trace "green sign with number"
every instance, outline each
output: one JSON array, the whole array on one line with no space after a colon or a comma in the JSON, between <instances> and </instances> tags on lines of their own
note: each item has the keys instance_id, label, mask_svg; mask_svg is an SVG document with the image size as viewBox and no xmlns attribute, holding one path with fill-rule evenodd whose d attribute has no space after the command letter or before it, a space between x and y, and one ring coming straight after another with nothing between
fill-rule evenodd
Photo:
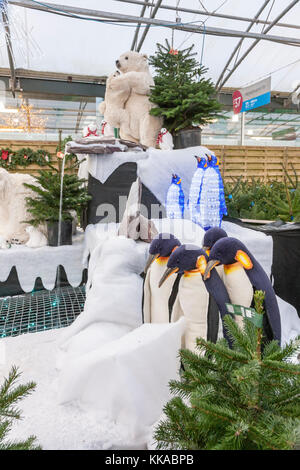
<instances>
[{"instance_id":1,"label":"green sign with number","mask_svg":"<svg viewBox=\"0 0 300 470\"><path fill-rule=\"evenodd\" d=\"M250 307L244 307L244 306L227 303L226 302L226 306L228 313L236 315L243 316L243 318L247 318L249 320L258 328L262 328L263 326L263 314L260 314L256 312L256 310Z\"/></svg>"}]
</instances>

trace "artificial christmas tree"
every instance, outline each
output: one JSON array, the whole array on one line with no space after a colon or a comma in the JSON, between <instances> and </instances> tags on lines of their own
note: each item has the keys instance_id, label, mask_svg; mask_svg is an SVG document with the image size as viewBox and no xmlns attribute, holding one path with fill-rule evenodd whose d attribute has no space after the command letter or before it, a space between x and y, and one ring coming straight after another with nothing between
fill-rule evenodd
<instances>
[{"instance_id":1,"label":"artificial christmas tree","mask_svg":"<svg viewBox=\"0 0 300 470\"><path fill-rule=\"evenodd\" d=\"M155 86L151 88L150 101L158 106L151 109L150 114L164 118L164 126L169 132L175 136L175 146L179 149L179 136L183 131L187 132L196 131L200 137L200 127L210 122L217 117L221 117L220 111L222 106L214 97L215 93L215 89L211 80L203 77L207 70L204 66L200 65L194 57L197 54L192 52L194 46L181 50L173 50L166 39L166 45L157 44L157 53L149 58L149 63L155 68L156 74L154 78ZM200 145L200 141L195 140L192 144Z\"/></svg>"},{"instance_id":2,"label":"artificial christmas tree","mask_svg":"<svg viewBox=\"0 0 300 470\"><path fill-rule=\"evenodd\" d=\"M34 226L38 226L47 222L50 233L54 229L54 236L55 240L49 244L57 246L57 239L60 202L61 180L61 162L58 169L49 164L50 170L41 170L36 178L37 182L39 186L24 184L33 190L37 195L37 197L26 198L27 207L33 218L28 222ZM64 173L63 183L62 216L62 237L61 244L70 244L69 240L72 233L72 221L74 217L74 210L79 216L81 211L85 208L88 202L92 197L88 195L84 184L86 180L78 178L77 174L71 173ZM71 171L78 168L79 162L74 162L67 168ZM66 165L73 160L73 155L66 155ZM63 239L64 230L67 233L65 242Z\"/></svg>"},{"instance_id":3,"label":"artificial christmas tree","mask_svg":"<svg viewBox=\"0 0 300 470\"><path fill-rule=\"evenodd\" d=\"M231 350L224 339L214 344L199 337L197 344L199 351L206 355L198 355L186 350L181 350L180 355L184 368L181 381L170 381L170 389L176 396L164 408L166 419L160 422L155 432L155 439L159 448L189 450L203 449L218 450L261 450L266 449L273 450L294 449L297 441L300 423L300 366L287 361L299 348L299 339L281 349L275 340L265 345L262 351L262 328L255 325L263 314L263 306L264 294L259 290L255 294L256 313L252 320L245 318L243 332L229 315L224 320L233 343Z\"/></svg>"},{"instance_id":4,"label":"artificial christmas tree","mask_svg":"<svg viewBox=\"0 0 300 470\"><path fill-rule=\"evenodd\" d=\"M37 450L41 448L36 445L36 439L33 435L23 441L16 442L7 440L7 437L15 420L21 420L21 413L19 409L17 409L15 405L22 399L29 395L35 388L35 383L31 382L24 385L15 385L20 376L20 374L16 367L12 367L8 377L4 382L0 389L0 450Z\"/></svg>"}]
</instances>

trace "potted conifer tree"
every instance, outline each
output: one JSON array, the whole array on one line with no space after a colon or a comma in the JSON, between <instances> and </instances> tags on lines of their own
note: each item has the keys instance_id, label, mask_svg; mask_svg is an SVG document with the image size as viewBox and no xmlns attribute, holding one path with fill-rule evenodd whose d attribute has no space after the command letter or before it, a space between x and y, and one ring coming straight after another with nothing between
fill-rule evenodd
<instances>
[{"instance_id":1,"label":"potted conifer tree","mask_svg":"<svg viewBox=\"0 0 300 470\"><path fill-rule=\"evenodd\" d=\"M156 54L150 57L149 62L154 68L156 72L154 79L155 84L151 90L149 100L157 106L151 108L150 115L159 116L164 119L164 126L173 135L174 139L175 148L183 148L191 146L201 145L201 127L218 117L223 117L220 113L222 106L215 98L215 89L213 83L210 79L203 78L208 69L199 64L195 58L196 53L193 52L194 45L182 50L175 50L171 48L169 43L166 39L166 45L157 44L157 50Z\"/></svg>"},{"instance_id":2,"label":"potted conifer tree","mask_svg":"<svg viewBox=\"0 0 300 470\"><path fill-rule=\"evenodd\" d=\"M61 180L61 164L58 169L48 163L50 170L41 170L36 178L38 185L31 185L26 183L25 186L29 187L36 193L36 197L26 197L27 210L32 214L32 219L28 221L31 225L36 226L43 224L47 224L48 240L50 246L58 246L59 219ZM78 178L77 174L73 172L64 174L63 185L62 211L61 232L60 245L72 244L72 221L74 217L74 211L79 215L82 210L86 207L88 202L92 198L88 194L84 184L86 180ZM77 162L73 162L68 168L69 172L79 167ZM66 163L71 159L73 159L73 155L66 155Z\"/></svg>"}]
</instances>

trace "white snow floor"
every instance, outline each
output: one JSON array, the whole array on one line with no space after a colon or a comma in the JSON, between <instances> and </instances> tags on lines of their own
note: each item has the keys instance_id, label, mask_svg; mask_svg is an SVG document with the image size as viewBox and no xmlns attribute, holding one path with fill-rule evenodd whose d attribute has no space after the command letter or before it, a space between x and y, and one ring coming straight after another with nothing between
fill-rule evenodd
<instances>
[{"instance_id":1,"label":"white snow floor","mask_svg":"<svg viewBox=\"0 0 300 470\"><path fill-rule=\"evenodd\" d=\"M11 434L12 439L24 438L32 434L36 435L41 446L45 449L99 449L146 448L146 442L127 442L125 427L110 420L104 414L100 419L91 412L81 411L77 405L58 405L58 372L56 368L59 340L64 330L54 330L44 332L24 335L17 337L6 338L1 340L0 369L0 383L7 374L14 363L22 371L21 382L33 380L37 383L36 391L20 403L24 418L13 427ZM239 227L229 223L224 223L224 229L232 236L238 236L249 248L268 273L270 272L272 248L272 239L261 233ZM192 227L190 221L175 221L164 220L157 223L159 231L168 231L170 225L173 225L171 231L183 241L202 245L203 231L198 227ZM285 334L287 339L300 333L300 320L291 308L290 314L286 318Z\"/></svg>"},{"instance_id":2,"label":"white snow floor","mask_svg":"<svg viewBox=\"0 0 300 470\"><path fill-rule=\"evenodd\" d=\"M57 384L58 374L55 368L57 350L57 341L62 333L62 329L18 336L5 339L5 365L0 365L0 372L1 378L8 375L11 365L16 364L23 373L20 380L24 382L32 380L37 383L36 390L22 402L20 407L23 411L23 420L16 422L10 434L11 439L23 439L27 436L34 434L44 449L72 450L91 449L104 449L111 448L113 443L118 444L120 449L124 444L120 438L126 431L116 426L103 416L100 422L92 414L80 411L79 407L71 405L58 405L57 400Z\"/></svg>"}]
</instances>

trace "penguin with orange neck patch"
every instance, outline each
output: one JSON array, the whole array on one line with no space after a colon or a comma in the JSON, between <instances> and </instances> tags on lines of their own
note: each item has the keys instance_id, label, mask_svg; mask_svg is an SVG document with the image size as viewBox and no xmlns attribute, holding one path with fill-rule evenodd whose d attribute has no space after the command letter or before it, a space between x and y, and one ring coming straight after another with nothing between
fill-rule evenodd
<instances>
[{"instance_id":1,"label":"penguin with orange neck patch","mask_svg":"<svg viewBox=\"0 0 300 470\"><path fill-rule=\"evenodd\" d=\"M216 343L218 334L219 316L219 308L225 316L225 303L230 301L225 287L216 271L213 274L213 279L208 281L207 285L215 284L215 295L211 295L213 290L206 287L202 277L206 268L207 256L205 252L196 245L187 244L182 245L173 252L169 259L164 273L158 286L162 287L171 278L176 274L181 277L179 282L177 297L173 307L172 317L173 321L183 315L186 320L186 328L183 347L196 352L196 338L201 337ZM224 335L226 338L226 331Z\"/></svg>"},{"instance_id":2,"label":"penguin with orange neck patch","mask_svg":"<svg viewBox=\"0 0 300 470\"><path fill-rule=\"evenodd\" d=\"M210 252L209 259L204 275L205 280L209 279L212 272L215 267L220 264L231 266L238 262L241 264L254 290L261 290L265 292L265 297L264 304L265 310L263 330L267 340L277 340L280 345L281 339L281 323L279 309L275 293L267 275L259 263L242 242L235 238L227 237L219 240L215 243Z\"/></svg>"},{"instance_id":3,"label":"penguin with orange neck patch","mask_svg":"<svg viewBox=\"0 0 300 470\"><path fill-rule=\"evenodd\" d=\"M144 270L146 275L144 283L143 304L143 318L145 323L166 323L170 322L173 304L176 298L177 288L175 284L176 278L175 276L169 279L165 284L163 289L159 289L158 285L167 265L168 260L170 256L182 243L173 235L169 233L159 233L152 241L149 248L149 256Z\"/></svg>"},{"instance_id":4,"label":"penguin with orange neck patch","mask_svg":"<svg viewBox=\"0 0 300 470\"><path fill-rule=\"evenodd\" d=\"M251 306L253 299L253 287L242 265L238 260L234 260L234 262L228 265L221 265L215 266L219 275L224 283L230 299L231 303L247 307ZM228 238L227 232L219 227L213 227L205 233L203 241L203 248L208 255L219 240ZM235 319L239 326L243 328L243 320L241 316L235 316Z\"/></svg>"}]
</instances>

